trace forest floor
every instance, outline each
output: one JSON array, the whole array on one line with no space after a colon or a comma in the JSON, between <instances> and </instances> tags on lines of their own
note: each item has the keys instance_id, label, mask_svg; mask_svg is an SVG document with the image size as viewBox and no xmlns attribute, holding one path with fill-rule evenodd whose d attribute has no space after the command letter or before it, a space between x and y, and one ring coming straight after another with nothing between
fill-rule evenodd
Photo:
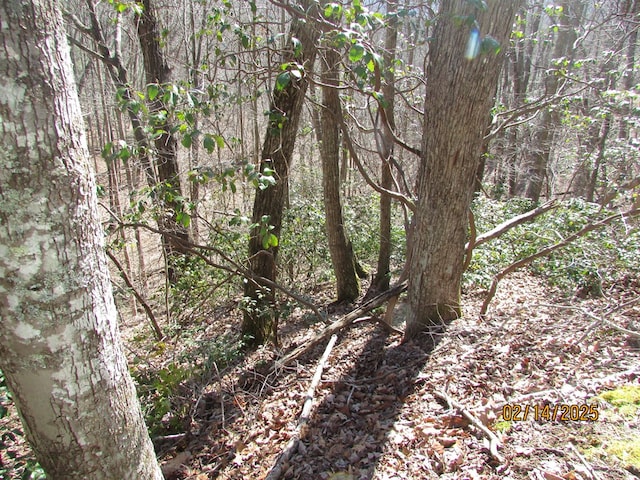
<instances>
[{"instance_id":1,"label":"forest floor","mask_svg":"<svg viewBox=\"0 0 640 480\"><path fill-rule=\"evenodd\" d=\"M482 298L481 292L465 295L465 316L452 324L441 338L422 337L406 343L374 322L358 322L343 330L329 356L315 395L311 417L300 433L296 450L283 465L281 478L310 479L580 479L640 479L640 344L637 337L629 336L590 316L637 298L640 292L638 283L609 289L603 299L572 299L573 306L582 310L562 309L550 305L567 305L567 299L545 286L541 279L520 273L502 282L487 319L479 320L477 314ZM296 364L265 374L276 358L306 341L325 326L295 313L281 326L282 350L264 349L254 353L202 389L193 408L189 432L158 445L167 479L265 479L296 430L296 425L311 381L327 341L297 359ZM631 385L638 396L627 413L597 395ZM628 327L629 318L640 319L640 306L634 304L623 317L612 313L606 319ZM501 415L506 405L506 415L519 412L520 421L505 421ZM629 447L626 453L611 454L618 441ZM492 452L490 434L496 447Z\"/></svg>"},{"instance_id":2,"label":"forest floor","mask_svg":"<svg viewBox=\"0 0 640 480\"><path fill-rule=\"evenodd\" d=\"M487 318L477 318L483 292L466 293L464 317L453 323L441 337L426 336L407 342L372 321L357 322L339 332L337 343L331 351L314 394L310 419L301 431L297 448L282 466L282 479L352 479L627 479L640 478L640 398L625 411L597 395L629 385L640 393L640 341L592 317L640 296L640 283L610 287L602 299L566 299L539 279L520 272L502 281ZM327 342L318 345L292 364L272 371L273 362L326 326L297 308L280 326L282 347L260 349L202 380L182 385L182 401L187 405L183 432L154 439L166 479L265 479L294 434L309 386ZM29 456L14 412L0 420L3 450L0 454L0 471L11 472L12 461L23 471ZM238 325L237 310L226 310L224 319L212 318L204 336L221 337ZM138 356L144 347L131 339L148 325L127 320L122 328L130 356ZM636 303L605 318L623 327L634 329L633 320L640 320L640 306ZM176 341L154 353L154 364L169 364L185 342ZM501 413L514 414L520 406L519 421L505 421ZM397 306L398 327L402 327L402 305ZM553 307L569 303L580 310ZM24 478L17 473L0 478ZM315 299L330 295L325 289ZM349 310L333 313L332 320Z\"/></svg>"}]
</instances>

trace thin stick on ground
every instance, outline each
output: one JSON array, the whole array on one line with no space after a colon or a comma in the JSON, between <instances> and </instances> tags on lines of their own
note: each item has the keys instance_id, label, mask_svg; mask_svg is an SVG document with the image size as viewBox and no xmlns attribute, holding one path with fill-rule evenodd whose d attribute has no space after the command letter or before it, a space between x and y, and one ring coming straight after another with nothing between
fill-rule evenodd
<instances>
[{"instance_id":1,"label":"thin stick on ground","mask_svg":"<svg viewBox=\"0 0 640 480\"><path fill-rule=\"evenodd\" d=\"M598 316L584 308L570 305L548 304L538 304L534 306L550 308L568 309L578 311L584 315L594 320L592 324L580 338L573 343L576 345L583 341L594 328L599 324L605 324L618 331L625 334L636 338L640 338L640 332L635 331L624 328L614 322L603 317Z\"/></svg>"},{"instance_id":2,"label":"thin stick on ground","mask_svg":"<svg viewBox=\"0 0 640 480\"><path fill-rule=\"evenodd\" d=\"M303 406L295 432L276 461L273 467L264 480L276 480L282 477L284 467L298 447L303 430L308 423L311 414L315 396L315 390L320 382L325 365L332 350L337 340L337 335L334 334L330 339L320 360L316 369L314 376L307 392Z\"/></svg>"},{"instance_id":3,"label":"thin stick on ground","mask_svg":"<svg viewBox=\"0 0 640 480\"><path fill-rule=\"evenodd\" d=\"M569 443L569 447L578 458L591 476L593 480L601 480L601 478L595 471L593 467L578 450L573 443Z\"/></svg>"},{"instance_id":4,"label":"thin stick on ground","mask_svg":"<svg viewBox=\"0 0 640 480\"><path fill-rule=\"evenodd\" d=\"M466 418L487 437L490 443L490 452L493 457L502 463L504 460L497 450L501 443L497 436L482 423L476 416L471 413L458 402L452 399L450 396L443 392L438 391L434 391L433 394L444 401L452 407L460 411L462 415Z\"/></svg>"}]
</instances>

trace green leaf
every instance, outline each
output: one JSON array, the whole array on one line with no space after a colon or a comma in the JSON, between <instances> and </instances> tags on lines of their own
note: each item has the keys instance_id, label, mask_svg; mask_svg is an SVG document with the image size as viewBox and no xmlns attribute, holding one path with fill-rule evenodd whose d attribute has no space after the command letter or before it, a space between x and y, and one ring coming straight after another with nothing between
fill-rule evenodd
<instances>
[{"instance_id":1,"label":"green leaf","mask_svg":"<svg viewBox=\"0 0 640 480\"><path fill-rule=\"evenodd\" d=\"M480 46L480 50L481 54L499 54L501 47L499 41L487 34L482 40Z\"/></svg>"},{"instance_id":2,"label":"green leaf","mask_svg":"<svg viewBox=\"0 0 640 480\"><path fill-rule=\"evenodd\" d=\"M289 71L288 71L280 73L276 79L276 89L277 91L281 91L285 89L287 87L291 80L291 75Z\"/></svg>"},{"instance_id":3,"label":"green leaf","mask_svg":"<svg viewBox=\"0 0 640 480\"><path fill-rule=\"evenodd\" d=\"M349 55L349 60L352 62L356 62L362 59L365 53L365 49L363 45L358 43L357 43L350 48Z\"/></svg>"},{"instance_id":4,"label":"green leaf","mask_svg":"<svg viewBox=\"0 0 640 480\"><path fill-rule=\"evenodd\" d=\"M302 52L302 45L301 41L297 38L292 36L291 41L293 46L294 56L296 58L300 56Z\"/></svg>"},{"instance_id":5,"label":"green leaf","mask_svg":"<svg viewBox=\"0 0 640 480\"><path fill-rule=\"evenodd\" d=\"M224 139L222 136L218 135L214 135L214 138L219 149L223 149L225 145Z\"/></svg>"},{"instance_id":6,"label":"green leaf","mask_svg":"<svg viewBox=\"0 0 640 480\"><path fill-rule=\"evenodd\" d=\"M216 141L214 139L210 134L206 134L204 137L203 141L203 145L209 154L213 153L214 150L216 145Z\"/></svg>"},{"instance_id":7,"label":"green leaf","mask_svg":"<svg viewBox=\"0 0 640 480\"><path fill-rule=\"evenodd\" d=\"M176 213L176 221L180 224L186 228L188 228L190 224L190 215L183 211L181 211Z\"/></svg>"},{"instance_id":8,"label":"green leaf","mask_svg":"<svg viewBox=\"0 0 640 480\"><path fill-rule=\"evenodd\" d=\"M277 236L271 233L267 233L267 234L263 236L262 243L263 249L267 249L271 247L277 247L279 243L278 240Z\"/></svg>"},{"instance_id":9,"label":"green leaf","mask_svg":"<svg viewBox=\"0 0 640 480\"><path fill-rule=\"evenodd\" d=\"M181 142L182 145L187 149L191 147L192 143L192 136L189 134L185 134L182 139Z\"/></svg>"},{"instance_id":10,"label":"green leaf","mask_svg":"<svg viewBox=\"0 0 640 480\"><path fill-rule=\"evenodd\" d=\"M150 101L152 101L156 99L160 91L160 87L156 84L150 84L148 85L147 86L147 95Z\"/></svg>"}]
</instances>

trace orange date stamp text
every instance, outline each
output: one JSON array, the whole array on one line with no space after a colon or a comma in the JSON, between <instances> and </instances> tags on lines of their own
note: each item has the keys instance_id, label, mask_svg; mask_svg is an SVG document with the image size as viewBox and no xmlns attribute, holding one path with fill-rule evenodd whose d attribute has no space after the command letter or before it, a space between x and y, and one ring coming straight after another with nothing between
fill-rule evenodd
<instances>
[{"instance_id":1,"label":"orange date stamp text","mask_svg":"<svg viewBox=\"0 0 640 480\"><path fill-rule=\"evenodd\" d=\"M589 421L594 422L598 420L599 416L598 405L578 404L551 404L539 405L519 404L515 403L513 404L505 404L502 409L502 416L505 421L525 421L530 420L539 421Z\"/></svg>"}]
</instances>

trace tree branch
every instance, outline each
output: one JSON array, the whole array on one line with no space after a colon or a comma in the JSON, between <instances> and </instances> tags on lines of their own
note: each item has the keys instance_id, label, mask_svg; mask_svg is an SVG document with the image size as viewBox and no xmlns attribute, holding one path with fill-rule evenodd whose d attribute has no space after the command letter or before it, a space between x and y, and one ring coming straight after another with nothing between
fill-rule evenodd
<instances>
[{"instance_id":1,"label":"tree branch","mask_svg":"<svg viewBox=\"0 0 640 480\"><path fill-rule=\"evenodd\" d=\"M134 286L124 269L118 260L109 249L105 249L106 254L112 261L118 270L123 280L134 296L141 304L150 322L155 333L156 339L159 341L163 339L164 335L155 317L151 308L146 301Z\"/></svg>"},{"instance_id":2,"label":"tree branch","mask_svg":"<svg viewBox=\"0 0 640 480\"><path fill-rule=\"evenodd\" d=\"M482 318L486 315L490 303L495 295L499 281L510 273L524 266L529 264L535 260L546 256L554 251L564 247L581 237L593 231L603 227L611 223L616 220L636 216L640 214L640 209L633 209L626 212L615 214L595 223L590 223L577 232L571 235L565 239L555 244L545 248L533 254L510 265L494 276L492 284L481 308L480 315Z\"/></svg>"}]
</instances>

